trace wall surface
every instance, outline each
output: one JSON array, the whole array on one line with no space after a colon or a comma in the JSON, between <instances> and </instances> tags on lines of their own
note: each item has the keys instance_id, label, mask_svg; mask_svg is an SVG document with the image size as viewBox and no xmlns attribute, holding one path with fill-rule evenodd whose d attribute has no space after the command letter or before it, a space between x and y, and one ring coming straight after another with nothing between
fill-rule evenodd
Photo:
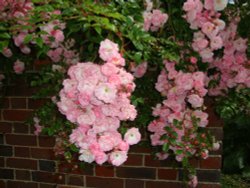
<instances>
[{"instance_id":1,"label":"wall surface","mask_svg":"<svg viewBox=\"0 0 250 188\"><path fill-rule=\"evenodd\" d=\"M109 166L101 166L87 165L84 169L78 168L79 164L75 161L70 164L56 161L53 151L55 141L52 137L42 136L38 137L33 134L35 128L24 125L24 121L31 115L33 110L40 106L44 102L41 100L34 100L30 97L34 90L28 87L24 81L19 80L15 85L9 86L4 100L0 110L0 188L74 188L87 187L110 188L180 188L185 186L181 183L182 171L171 159L164 161L155 160L149 148L138 146L132 147L128 160L123 166L116 168ZM221 160L221 150L212 153L210 157L206 160L192 160L192 164L196 166L199 180L199 188L219 188ZM208 129L220 140L222 139L222 123L211 109L211 103L209 102L210 107L208 108L210 116L209 118L210 122Z\"/></svg>"}]
</instances>

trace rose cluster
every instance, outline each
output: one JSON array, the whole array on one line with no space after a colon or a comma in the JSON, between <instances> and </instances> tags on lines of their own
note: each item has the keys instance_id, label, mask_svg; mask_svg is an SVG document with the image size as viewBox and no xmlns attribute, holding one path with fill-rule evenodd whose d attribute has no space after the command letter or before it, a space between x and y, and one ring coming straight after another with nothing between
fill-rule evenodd
<instances>
[{"instance_id":1,"label":"rose cluster","mask_svg":"<svg viewBox=\"0 0 250 188\"><path fill-rule=\"evenodd\" d=\"M220 19L221 14L217 12L224 9L227 5L227 0L216 1L214 0L205 0L204 4L199 0L188 0L184 3L183 8L186 13L184 17L190 25L190 28L195 30L199 29L199 31L193 33L193 37L192 48L197 52L198 52L201 57L203 62L212 62L214 55L214 51L223 48L223 41L221 33L225 27L225 22Z\"/></svg>"},{"instance_id":2,"label":"rose cluster","mask_svg":"<svg viewBox=\"0 0 250 188\"><path fill-rule=\"evenodd\" d=\"M217 73L211 76L209 80L214 80L218 82L218 85L209 89L209 94L213 96L222 95L229 89L227 88L233 88L238 86L242 88L250 87L250 72L249 68L250 62L247 58L246 52L247 46L247 40L237 36L237 27L239 19L237 18L232 21L229 25L221 34L223 40L224 46L223 55L221 58L217 58L210 64L210 68L216 68Z\"/></svg>"},{"instance_id":3,"label":"rose cluster","mask_svg":"<svg viewBox=\"0 0 250 188\"><path fill-rule=\"evenodd\" d=\"M144 24L144 30L147 31L151 30L153 32L157 31L162 27L163 27L165 23L166 23L168 19L168 15L166 13L162 13L162 11L158 9L153 9L152 11L153 6L153 3L149 0L146 1L147 5L146 11L143 12Z\"/></svg>"},{"instance_id":4,"label":"rose cluster","mask_svg":"<svg viewBox=\"0 0 250 188\"><path fill-rule=\"evenodd\" d=\"M33 9L33 5L31 1L29 0L24 1L16 0L0 0L0 20L4 20L17 19L17 18L19 19L25 17L29 10Z\"/></svg>"},{"instance_id":5,"label":"rose cluster","mask_svg":"<svg viewBox=\"0 0 250 188\"><path fill-rule=\"evenodd\" d=\"M77 125L76 129L73 130L70 136L70 142L75 144L80 150L79 160L90 163L94 161L98 164L102 164L107 161L116 166L118 166L125 162L127 158L127 154L130 145L137 144L140 140L141 136L137 128L130 128L125 134L123 139L122 135L117 131L120 126L120 121L127 120L134 120L137 114L135 107L131 104L129 98L136 85L133 82L134 77L123 68L125 61L119 52L118 45L107 39L102 41L99 50L100 58L106 62L102 65L98 65L91 62L79 63L70 67L68 71L69 78L63 81L63 88L60 92L60 101L56 103L60 112L64 114L69 121Z\"/></svg>"},{"instance_id":6,"label":"rose cluster","mask_svg":"<svg viewBox=\"0 0 250 188\"><path fill-rule=\"evenodd\" d=\"M163 146L163 152L158 154L159 159L164 159L168 157L167 153L172 150L176 157L176 161L182 161L183 159L194 155L201 155L203 159L208 157L208 151L209 145L204 134L199 134L198 129L205 127L208 123L208 114L203 111L204 107L204 101L203 97L207 94L207 89L205 89L206 75L202 72L185 73L181 71L177 71L175 68L175 63L173 62L164 61L165 67L159 76L156 84L156 88L166 99L160 104L153 108L153 116L157 117L159 118L149 123L148 130L153 133L151 136L151 142L153 146Z\"/></svg>"},{"instance_id":7,"label":"rose cluster","mask_svg":"<svg viewBox=\"0 0 250 188\"><path fill-rule=\"evenodd\" d=\"M73 51L72 47L73 48L75 44L75 40L74 39L70 39L64 42L65 43L60 42L59 45L55 48L50 49L47 53L47 54L53 62L57 63L58 62L64 62L69 65L72 64L77 64L75 63L79 62L79 53L74 49ZM54 65L53 65L54 67L56 66ZM59 66L58 64L57 67Z\"/></svg>"}]
</instances>

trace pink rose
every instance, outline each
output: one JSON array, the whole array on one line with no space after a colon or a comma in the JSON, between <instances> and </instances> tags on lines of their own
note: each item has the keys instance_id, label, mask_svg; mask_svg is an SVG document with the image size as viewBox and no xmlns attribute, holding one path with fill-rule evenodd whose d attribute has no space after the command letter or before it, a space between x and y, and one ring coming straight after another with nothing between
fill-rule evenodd
<instances>
[{"instance_id":1,"label":"pink rose","mask_svg":"<svg viewBox=\"0 0 250 188\"><path fill-rule=\"evenodd\" d=\"M117 90L113 85L106 83L100 83L96 88L94 93L96 97L100 100L104 101L106 103L111 103L115 100L116 96Z\"/></svg>"},{"instance_id":2,"label":"pink rose","mask_svg":"<svg viewBox=\"0 0 250 188\"><path fill-rule=\"evenodd\" d=\"M14 62L14 67L13 68L15 73L18 74L22 74L25 68L25 64L19 60L16 60L15 64Z\"/></svg>"},{"instance_id":3,"label":"pink rose","mask_svg":"<svg viewBox=\"0 0 250 188\"><path fill-rule=\"evenodd\" d=\"M141 135L138 128L132 128L130 129L126 132L124 136L124 140L130 145L132 145L136 144L140 141L141 137Z\"/></svg>"},{"instance_id":4,"label":"pink rose","mask_svg":"<svg viewBox=\"0 0 250 188\"><path fill-rule=\"evenodd\" d=\"M210 43L211 48L214 50L216 50L222 48L223 44L222 38L218 36L214 36L216 37L212 37Z\"/></svg>"},{"instance_id":5,"label":"pink rose","mask_svg":"<svg viewBox=\"0 0 250 188\"><path fill-rule=\"evenodd\" d=\"M8 58L12 56L13 54L11 50L12 49L10 49L6 47L5 47L2 52L3 55Z\"/></svg>"},{"instance_id":6,"label":"pink rose","mask_svg":"<svg viewBox=\"0 0 250 188\"><path fill-rule=\"evenodd\" d=\"M186 11L190 11L196 8L196 4L194 0L188 0L184 3L183 8L183 10Z\"/></svg>"},{"instance_id":7,"label":"pink rose","mask_svg":"<svg viewBox=\"0 0 250 188\"><path fill-rule=\"evenodd\" d=\"M199 96L195 94L192 94L188 96L188 102L191 104L193 108L197 108L202 106L204 101L204 99Z\"/></svg>"},{"instance_id":8,"label":"pink rose","mask_svg":"<svg viewBox=\"0 0 250 188\"><path fill-rule=\"evenodd\" d=\"M227 4L228 4L228 0L215 0L214 3L214 8L216 11L220 11L226 8Z\"/></svg>"},{"instance_id":9,"label":"pink rose","mask_svg":"<svg viewBox=\"0 0 250 188\"><path fill-rule=\"evenodd\" d=\"M121 56L122 55L118 53L116 54L112 54L114 55L107 60L108 63L113 64L117 66L125 66L125 59Z\"/></svg>"},{"instance_id":10,"label":"pink rose","mask_svg":"<svg viewBox=\"0 0 250 188\"><path fill-rule=\"evenodd\" d=\"M115 151L111 153L109 157L109 162L110 160L111 164L115 166L119 166L124 163L127 159L127 152L125 151Z\"/></svg>"},{"instance_id":11,"label":"pink rose","mask_svg":"<svg viewBox=\"0 0 250 188\"><path fill-rule=\"evenodd\" d=\"M140 78L143 77L144 73L145 74L147 70L147 64L148 66L147 62L145 62L140 64L131 71L135 72L133 74L136 78Z\"/></svg>"},{"instance_id":12,"label":"pink rose","mask_svg":"<svg viewBox=\"0 0 250 188\"><path fill-rule=\"evenodd\" d=\"M95 160L95 156L88 150L80 150L81 155L79 156L79 160L82 161L89 163L91 163Z\"/></svg>"},{"instance_id":13,"label":"pink rose","mask_svg":"<svg viewBox=\"0 0 250 188\"><path fill-rule=\"evenodd\" d=\"M118 146L118 149L122 151L126 151L126 153L129 149L129 144L127 142L121 141Z\"/></svg>"},{"instance_id":14,"label":"pink rose","mask_svg":"<svg viewBox=\"0 0 250 188\"><path fill-rule=\"evenodd\" d=\"M95 153L95 160L97 164L101 165L108 160L108 158L107 154L106 154L103 152L99 152Z\"/></svg>"},{"instance_id":15,"label":"pink rose","mask_svg":"<svg viewBox=\"0 0 250 188\"><path fill-rule=\"evenodd\" d=\"M189 181L188 184L189 186L193 188L197 187L198 183L198 181L197 176L193 176L195 175L191 176Z\"/></svg>"},{"instance_id":16,"label":"pink rose","mask_svg":"<svg viewBox=\"0 0 250 188\"><path fill-rule=\"evenodd\" d=\"M105 61L107 61L113 58L113 57L118 55L119 54L118 50L119 52L118 46L117 44L113 42L108 39L106 39L100 43L99 54L101 59Z\"/></svg>"}]
</instances>

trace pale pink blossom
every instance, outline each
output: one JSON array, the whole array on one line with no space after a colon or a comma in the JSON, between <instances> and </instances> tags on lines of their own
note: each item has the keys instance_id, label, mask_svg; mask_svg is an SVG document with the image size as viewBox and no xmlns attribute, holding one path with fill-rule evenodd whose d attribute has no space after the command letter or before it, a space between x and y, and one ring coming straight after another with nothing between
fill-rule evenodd
<instances>
[{"instance_id":1,"label":"pale pink blossom","mask_svg":"<svg viewBox=\"0 0 250 188\"><path fill-rule=\"evenodd\" d=\"M5 57L10 58L13 54L10 48L5 47L2 52L2 53Z\"/></svg>"},{"instance_id":2,"label":"pale pink blossom","mask_svg":"<svg viewBox=\"0 0 250 188\"><path fill-rule=\"evenodd\" d=\"M15 73L18 74L22 74L25 68L25 64L21 61L20 60L16 60L16 62L14 64L13 68Z\"/></svg>"},{"instance_id":3,"label":"pale pink blossom","mask_svg":"<svg viewBox=\"0 0 250 188\"><path fill-rule=\"evenodd\" d=\"M189 186L193 188L197 187L198 183L198 179L197 176L193 175L190 177L190 179L188 183Z\"/></svg>"},{"instance_id":4,"label":"pale pink blossom","mask_svg":"<svg viewBox=\"0 0 250 188\"><path fill-rule=\"evenodd\" d=\"M118 50L118 46L117 44L113 42L108 39L106 39L100 43L99 54L101 59L102 57L102 60L107 61L111 59L115 56L118 55L119 51L118 53L119 48Z\"/></svg>"},{"instance_id":5,"label":"pale pink blossom","mask_svg":"<svg viewBox=\"0 0 250 188\"><path fill-rule=\"evenodd\" d=\"M132 70L134 77L139 78L143 77L147 70L147 67L148 63L146 62L144 62L140 64L133 69Z\"/></svg>"},{"instance_id":6,"label":"pale pink blossom","mask_svg":"<svg viewBox=\"0 0 250 188\"><path fill-rule=\"evenodd\" d=\"M113 64L117 66L125 66L125 59L121 56L122 55L118 53L116 54L115 54L107 60L108 63Z\"/></svg>"},{"instance_id":7,"label":"pale pink blossom","mask_svg":"<svg viewBox=\"0 0 250 188\"><path fill-rule=\"evenodd\" d=\"M106 103L111 103L115 100L116 96L117 90L113 85L106 83L107 84L103 83L98 85L97 86L95 90L95 96L100 100L104 101Z\"/></svg>"},{"instance_id":8,"label":"pale pink blossom","mask_svg":"<svg viewBox=\"0 0 250 188\"><path fill-rule=\"evenodd\" d=\"M195 9L196 7L196 2L193 0L188 0L184 3L183 8L183 10L186 11L190 11Z\"/></svg>"},{"instance_id":9,"label":"pale pink blossom","mask_svg":"<svg viewBox=\"0 0 250 188\"><path fill-rule=\"evenodd\" d=\"M98 152L96 153L95 154L95 160L97 164L101 165L108 160L108 155L106 153L102 152Z\"/></svg>"},{"instance_id":10,"label":"pale pink blossom","mask_svg":"<svg viewBox=\"0 0 250 188\"><path fill-rule=\"evenodd\" d=\"M127 142L121 141L118 146L118 149L122 151L126 151L126 153L129 149L129 144Z\"/></svg>"},{"instance_id":11,"label":"pale pink blossom","mask_svg":"<svg viewBox=\"0 0 250 188\"><path fill-rule=\"evenodd\" d=\"M82 161L89 163L91 163L95 160L95 156L88 150L80 150L81 155L79 156L79 160Z\"/></svg>"},{"instance_id":12,"label":"pale pink blossom","mask_svg":"<svg viewBox=\"0 0 250 188\"><path fill-rule=\"evenodd\" d=\"M204 101L203 98L202 99L199 95L193 94L192 94L188 96L188 102L191 104L193 108L197 108L202 106Z\"/></svg>"},{"instance_id":13,"label":"pale pink blossom","mask_svg":"<svg viewBox=\"0 0 250 188\"><path fill-rule=\"evenodd\" d=\"M220 143L219 142L215 142L214 144L213 142L212 150L215 151L219 150L220 146Z\"/></svg>"},{"instance_id":14,"label":"pale pink blossom","mask_svg":"<svg viewBox=\"0 0 250 188\"><path fill-rule=\"evenodd\" d=\"M227 7L228 1L229 0L214 0L214 8L216 11L220 11L225 9Z\"/></svg>"},{"instance_id":15,"label":"pale pink blossom","mask_svg":"<svg viewBox=\"0 0 250 188\"><path fill-rule=\"evenodd\" d=\"M132 128L130 129L126 132L124 136L124 140L130 145L132 145L136 144L140 141L141 137L141 135L138 128Z\"/></svg>"},{"instance_id":16,"label":"pale pink blossom","mask_svg":"<svg viewBox=\"0 0 250 188\"><path fill-rule=\"evenodd\" d=\"M109 161L110 161L112 165L117 166L119 166L124 163L127 159L127 152L123 151L115 151L111 153L109 157Z\"/></svg>"},{"instance_id":17,"label":"pale pink blossom","mask_svg":"<svg viewBox=\"0 0 250 188\"><path fill-rule=\"evenodd\" d=\"M216 36L212 38L211 39L210 43L211 49L216 50L222 48L223 44L223 42L221 38L222 37Z\"/></svg>"}]
</instances>

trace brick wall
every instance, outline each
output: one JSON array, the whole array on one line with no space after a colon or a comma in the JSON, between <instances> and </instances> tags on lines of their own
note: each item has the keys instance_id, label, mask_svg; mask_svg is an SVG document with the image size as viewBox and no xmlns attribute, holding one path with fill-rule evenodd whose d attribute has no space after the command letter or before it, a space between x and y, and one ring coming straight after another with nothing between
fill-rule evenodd
<instances>
[{"instance_id":1,"label":"brick wall","mask_svg":"<svg viewBox=\"0 0 250 188\"><path fill-rule=\"evenodd\" d=\"M128 160L123 166L116 168L106 165L100 166L90 165L86 165L84 169L79 168L78 162L73 160L71 164L62 161L60 162L56 161L53 153L54 139L50 137L44 136L37 137L33 135L33 127L29 127L23 123L30 115L34 109L44 102L31 99L31 95L34 91L23 82L19 80L15 86L10 86L7 90L7 95L0 110L0 188L73 188L88 187L111 188L175 188L184 187L181 182L182 172L178 164L174 163L173 169L173 160L169 159L165 161L154 160L150 149L138 146L132 147ZM221 151L217 151L212 153L211 157L206 160L191 160L192 164L196 166L199 180L199 188L219 188L221 160ZM211 109L212 104L209 101L210 106L208 109L210 116L210 124L208 129L220 140L222 139L222 123Z\"/></svg>"}]
</instances>

